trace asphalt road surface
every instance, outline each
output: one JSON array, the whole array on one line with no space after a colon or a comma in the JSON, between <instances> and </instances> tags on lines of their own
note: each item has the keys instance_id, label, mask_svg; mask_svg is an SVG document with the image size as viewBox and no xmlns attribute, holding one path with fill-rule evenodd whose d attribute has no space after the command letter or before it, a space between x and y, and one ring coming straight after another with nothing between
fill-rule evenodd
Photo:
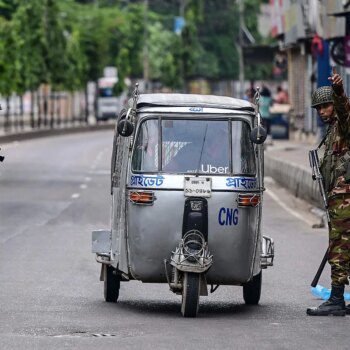
<instances>
[{"instance_id":1,"label":"asphalt road surface","mask_svg":"<svg viewBox=\"0 0 350 350\"><path fill-rule=\"evenodd\" d=\"M103 284L99 280L100 265L96 263L91 251L91 230L98 228L109 228L110 208L109 171L112 137L111 131L55 137L4 145L5 162L0 165L0 349L176 349L348 349L350 317L306 317L306 308L321 303L310 292L309 285L326 248L327 236L325 229L313 229L310 225L312 218L305 203L296 202L292 197L269 181L264 199L264 232L275 239L276 252L275 267L263 271L263 287L260 305L248 307L244 305L241 287L222 286L214 293L201 298L199 314L196 319L184 319L180 312L181 297L171 293L166 284L145 284L135 281L121 284L119 303L114 304L103 302ZM325 286L330 286L329 270L325 271L320 283Z\"/></svg>"}]
</instances>

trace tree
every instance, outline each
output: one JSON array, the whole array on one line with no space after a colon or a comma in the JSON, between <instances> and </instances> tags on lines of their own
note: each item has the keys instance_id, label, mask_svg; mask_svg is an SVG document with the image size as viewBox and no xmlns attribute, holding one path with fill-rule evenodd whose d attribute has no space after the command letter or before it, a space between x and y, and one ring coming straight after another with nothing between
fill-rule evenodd
<instances>
[{"instance_id":1,"label":"tree","mask_svg":"<svg viewBox=\"0 0 350 350\"><path fill-rule=\"evenodd\" d=\"M153 21L148 30L149 34L148 44L149 48L150 76L151 79L160 81L165 85L171 88L179 88L181 84L180 68L179 63L176 59L175 51L179 46L177 42L179 38L172 32L166 30L160 22L155 22Z\"/></svg>"},{"instance_id":2,"label":"tree","mask_svg":"<svg viewBox=\"0 0 350 350\"><path fill-rule=\"evenodd\" d=\"M61 13L56 0L45 0L43 8L43 19L44 41L44 55L46 71L46 75L43 82L50 84L54 90L58 90L64 87L66 88L65 84L65 76L67 73L68 62L67 61L67 53L66 49L67 45L67 41L63 31L63 27Z\"/></svg>"},{"instance_id":3,"label":"tree","mask_svg":"<svg viewBox=\"0 0 350 350\"><path fill-rule=\"evenodd\" d=\"M47 80L47 68L45 58L46 49L45 44L45 28L43 24L43 17L44 9L42 0L22 0L13 18L13 31L18 54L17 57L17 64L19 72L23 82L24 88L33 91L37 89L43 81Z\"/></svg>"},{"instance_id":4,"label":"tree","mask_svg":"<svg viewBox=\"0 0 350 350\"><path fill-rule=\"evenodd\" d=\"M16 65L14 64L15 60L15 52L16 52L14 40L12 34L12 26L10 22L0 17L0 73L1 77L0 82L0 94L5 96L7 104L6 109L6 114L5 127L7 128L9 125L9 97L16 88Z\"/></svg>"},{"instance_id":5,"label":"tree","mask_svg":"<svg viewBox=\"0 0 350 350\"><path fill-rule=\"evenodd\" d=\"M7 20L11 20L13 15L15 12L18 6L18 1L14 0L0 0L0 17L2 17L6 19Z\"/></svg>"},{"instance_id":6,"label":"tree","mask_svg":"<svg viewBox=\"0 0 350 350\"><path fill-rule=\"evenodd\" d=\"M20 79L20 83L16 92L20 93L26 90L36 91L41 84L49 84L53 89L58 90L65 87L65 79L67 71L67 41L64 34L60 9L54 0L22 0L19 4L12 20L13 24L13 34L15 39L18 55L16 59L17 75ZM44 121L45 125L47 121L47 97L45 94L43 106ZM41 124L41 104L38 99L39 115L38 123ZM32 126L34 123L32 110ZM32 106L35 103L32 97ZM51 117L51 124L54 122Z\"/></svg>"}]
</instances>

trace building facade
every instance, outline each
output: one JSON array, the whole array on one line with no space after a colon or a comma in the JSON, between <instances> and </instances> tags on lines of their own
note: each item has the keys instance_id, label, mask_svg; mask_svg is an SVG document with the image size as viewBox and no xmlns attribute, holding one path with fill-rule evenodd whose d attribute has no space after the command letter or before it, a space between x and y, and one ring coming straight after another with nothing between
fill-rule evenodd
<instances>
[{"instance_id":1,"label":"building facade","mask_svg":"<svg viewBox=\"0 0 350 350\"><path fill-rule=\"evenodd\" d=\"M350 1L334 0L270 0L271 26L271 35L278 40L280 49L286 53L288 58L288 82L291 106L290 123L291 129L300 134L315 134L322 126L314 112L310 107L311 93L317 86L329 85L328 78L331 71L331 66L336 66L337 70L344 77L346 89L349 85L348 67L350 67L350 41L348 36L349 32ZM347 58L347 49L349 52Z\"/></svg>"}]
</instances>

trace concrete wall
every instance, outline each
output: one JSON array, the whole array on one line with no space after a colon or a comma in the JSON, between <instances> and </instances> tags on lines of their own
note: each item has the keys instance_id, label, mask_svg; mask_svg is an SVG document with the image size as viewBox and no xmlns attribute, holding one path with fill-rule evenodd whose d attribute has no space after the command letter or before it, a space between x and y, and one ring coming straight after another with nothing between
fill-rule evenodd
<instances>
[{"instance_id":1,"label":"concrete wall","mask_svg":"<svg viewBox=\"0 0 350 350\"><path fill-rule=\"evenodd\" d=\"M322 199L319 190L318 183L312 180L311 169L307 169L291 162L287 162L280 159L274 158L266 154L265 157L265 176L270 176L278 183L290 191L295 196L303 199L313 204L318 207L323 207Z\"/></svg>"}]
</instances>

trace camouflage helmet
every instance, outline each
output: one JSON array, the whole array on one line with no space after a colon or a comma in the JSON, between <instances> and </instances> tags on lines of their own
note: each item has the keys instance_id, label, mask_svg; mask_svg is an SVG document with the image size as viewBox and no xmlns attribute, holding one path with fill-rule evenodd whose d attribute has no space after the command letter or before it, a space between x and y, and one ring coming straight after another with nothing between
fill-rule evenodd
<instances>
[{"instance_id":1,"label":"camouflage helmet","mask_svg":"<svg viewBox=\"0 0 350 350\"><path fill-rule=\"evenodd\" d=\"M333 90L331 86L322 86L314 91L312 95L311 107L315 108L318 105L326 103L333 103L332 94L333 96Z\"/></svg>"}]
</instances>

